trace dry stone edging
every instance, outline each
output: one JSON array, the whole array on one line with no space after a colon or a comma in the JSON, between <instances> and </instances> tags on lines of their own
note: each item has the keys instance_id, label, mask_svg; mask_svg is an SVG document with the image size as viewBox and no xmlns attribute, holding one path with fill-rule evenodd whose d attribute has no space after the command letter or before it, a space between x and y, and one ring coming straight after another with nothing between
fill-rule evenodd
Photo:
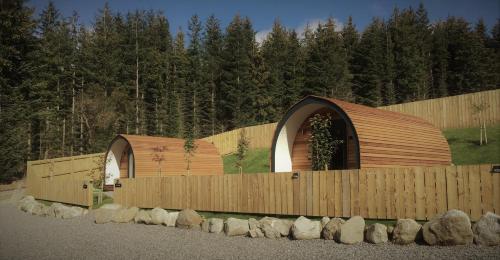
<instances>
[{"instance_id":1,"label":"dry stone edging","mask_svg":"<svg viewBox=\"0 0 500 260\"><path fill-rule=\"evenodd\" d=\"M376 223L366 226L363 217L355 216L346 221L341 218L334 218L324 217L318 221L301 216L294 221L272 217L265 217L259 220L252 218L247 220L234 218L229 218L225 221L219 218L210 218L206 220L195 211L191 209L185 209L179 212L170 212L158 207L151 210L145 210L134 207L126 208L118 204L106 204L100 208L92 211L95 223L99 224L112 222L119 223L137 223L161 225L190 229L200 230L211 233L219 233L223 232L228 236L247 236L253 238L277 238L289 236L293 239L299 240L323 238L327 240L334 240L346 244L355 244L365 240L370 243L378 244L390 241L396 244L406 245L414 242L421 236L430 245L464 245L474 243L479 245L490 246L500 246L500 216L488 211L472 226L469 216L462 211L453 209L443 214L438 215L422 225L411 219L398 219L395 226ZM17 202L17 208L32 215L47 216L64 219L69 219L85 215L90 211L76 206L68 206L57 202L47 206L35 200L34 196L25 196Z\"/></svg>"}]
</instances>

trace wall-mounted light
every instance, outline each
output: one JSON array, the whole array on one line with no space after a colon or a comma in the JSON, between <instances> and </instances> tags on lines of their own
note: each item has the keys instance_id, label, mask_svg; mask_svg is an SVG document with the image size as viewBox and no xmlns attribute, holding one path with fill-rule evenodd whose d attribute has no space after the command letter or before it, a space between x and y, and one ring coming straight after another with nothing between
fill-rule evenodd
<instances>
[{"instance_id":1,"label":"wall-mounted light","mask_svg":"<svg viewBox=\"0 0 500 260\"><path fill-rule=\"evenodd\" d=\"M500 165L494 165L493 167L492 165L491 173L500 173Z\"/></svg>"},{"instance_id":2,"label":"wall-mounted light","mask_svg":"<svg viewBox=\"0 0 500 260\"><path fill-rule=\"evenodd\" d=\"M294 172L292 176L292 179L299 179L300 175L300 173L298 172Z\"/></svg>"},{"instance_id":3,"label":"wall-mounted light","mask_svg":"<svg viewBox=\"0 0 500 260\"><path fill-rule=\"evenodd\" d=\"M88 181L84 181L83 185L83 189L87 189L88 187Z\"/></svg>"},{"instance_id":4,"label":"wall-mounted light","mask_svg":"<svg viewBox=\"0 0 500 260\"><path fill-rule=\"evenodd\" d=\"M122 186L122 185L119 180L120 179L115 179L115 185L113 185L117 188L123 187Z\"/></svg>"}]
</instances>

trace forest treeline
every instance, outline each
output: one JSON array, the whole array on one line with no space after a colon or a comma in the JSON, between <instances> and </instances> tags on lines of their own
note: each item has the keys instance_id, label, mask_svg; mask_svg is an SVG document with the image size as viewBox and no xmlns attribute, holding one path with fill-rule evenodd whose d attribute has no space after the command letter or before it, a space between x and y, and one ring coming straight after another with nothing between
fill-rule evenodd
<instances>
[{"instance_id":1,"label":"forest treeline","mask_svg":"<svg viewBox=\"0 0 500 260\"><path fill-rule=\"evenodd\" d=\"M0 179L5 180L23 174L26 161L104 151L112 137L118 133L180 137L201 137L244 126L277 121L293 103L310 94L333 97L371 106L392 104L498 88L500 80L500 22L489 30L482 20L471 23L457 16L430 23L425 7L397 9L386 20L376 17L360 32L351 18L340 29L332 17L316 27L309 27L302 33L286 27L276 19L272 30L261 43L257 43L251 19L237 14L225 29L214 15L204 20L195 15L188 19L186 31L180 28L175 35L171 34L167 17L159 11L114 12L106 3L90 24L82 24L76 11L71 17L64 17L52 2L38 15L21 0L0 1L0 85Z\"/></svg>"}]
</instances>

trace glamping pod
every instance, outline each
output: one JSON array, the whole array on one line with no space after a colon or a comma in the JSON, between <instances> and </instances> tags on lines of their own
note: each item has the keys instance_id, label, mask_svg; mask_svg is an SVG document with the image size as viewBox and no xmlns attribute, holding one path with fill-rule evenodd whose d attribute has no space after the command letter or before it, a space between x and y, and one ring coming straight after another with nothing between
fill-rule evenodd
<instances>
[{"instance_id":1,"label":"glamping pod","mask_svg":"<svg viewBox=\"0 0 500 260\"><path fill-rule=\"evenodd\" d=\"M187 173L187 162L184 150L184 139L131 135L117 135L111 142L105 155L106 161L105 165L106 185L113 185L116 179L123 178L148 177L156 176L179 175ZM223 175L223 164L222 159L214 145L208 142L201 140L196 140L195 143L197 147L191 158L190 167L190 174L195 175Z\"/></svg>"},{"instance_id":2,"label":"glamping pod","mask_svg":"<svg viewBox=\"0 0 500 260\"><path fill-rule=\"evenodd\" d=\"M329 169L354 169L376 167L418 166L451 165L451 156L448 144L441 131L421 118L395 112L387 111L334 99L314 96L308 96L300 101L290 108L278 124L274 134L271 151L271 172L288 172L298 170L311 170L311 161L309 153L309 142L311 134L309 118L316 114L329 114L332 119L332 127L331 132L335 140L341 140L337 151L329 165Z\"/></svg>"}]
</instances>

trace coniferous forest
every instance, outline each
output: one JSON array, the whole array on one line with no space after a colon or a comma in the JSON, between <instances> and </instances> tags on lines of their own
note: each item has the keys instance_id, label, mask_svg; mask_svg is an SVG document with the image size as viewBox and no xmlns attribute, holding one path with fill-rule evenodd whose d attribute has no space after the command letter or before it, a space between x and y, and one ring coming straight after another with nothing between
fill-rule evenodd
<instances>
[{"instance_id":1,"label":"coniferous forest","mask_svg":"<svg viewBox=\"0 0 500 260\"><path fill-rule=\"evenodd\" d=\"M106 4L99 10L91 24L82 24L77 13L65 18L51 2L38 16L21 0L0 1L0 180L4 181L24 175L26 161L99 152L103 152L113 136L119 133L176 137L203 137L240 127L277 121L293 103L310 94L333 97L371 106L378 106L498 88L500 81L500 21L492 28L487 28L482 20L470 21L451 16L444 20L430 21L424 6L395 9L389 18L373 18L371 23L361 31L350 18L341 28L331 19L300 34L275 21L272 31L262 43L256 42L252 20L237 14L224 29L215 15L204 19L196 15L186 18L188 25L172 35L167 17L157 11L142 10L126 13L115 12Z\"/></svg>"}]
</instances>

